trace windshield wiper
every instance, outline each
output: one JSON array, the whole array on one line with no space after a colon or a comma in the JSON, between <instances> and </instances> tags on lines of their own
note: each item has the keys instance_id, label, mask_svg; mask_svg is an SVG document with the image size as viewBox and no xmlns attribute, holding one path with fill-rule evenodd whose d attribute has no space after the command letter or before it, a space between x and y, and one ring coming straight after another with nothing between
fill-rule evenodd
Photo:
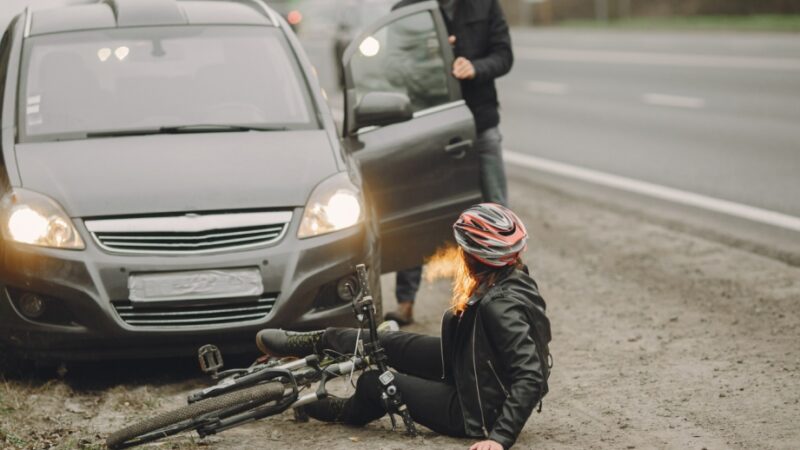
<instances>
[{"instance_id":1,"label":"windshield wiper","mask_svg":"<svg viewBox=\"0 0 800 450\"><path fill-rule=\"evenodd\" d=\"M194 124L192 125L169 126L159 128L159 131L163 133L180 133L185 132L189 133L194 132L225 132L248 131L262 131L266 132L271 131L287 131L289 127L281 126L274 127L264 126L238 125L228 124Z\"/></svg>"},{"instance_id":2,"label":"windshield wiper","mask_svg":"<svg viewBox=\"0 0 800 450\"><path fill-rule=\"evenodd\" d=\"M192 125L167 126L156 128L107 131L86 133L86 138L118 137L163 134L198 133L221 132L232 132L255 131L263 132L280 131L286 131L290 128L283 126L274 127L262 126L220 124L194 124Z\"/></svg>"}]
</instances>

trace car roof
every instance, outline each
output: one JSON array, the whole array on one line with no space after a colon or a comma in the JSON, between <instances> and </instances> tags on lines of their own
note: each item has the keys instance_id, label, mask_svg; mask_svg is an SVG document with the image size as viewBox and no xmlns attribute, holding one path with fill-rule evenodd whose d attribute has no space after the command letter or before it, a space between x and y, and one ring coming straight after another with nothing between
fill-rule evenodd
<instances>
[{"instance_id":1,"label":"car roof","mask_svg":"<svg viewBox=\"0 0 800 450\"><path fill-rule=\"evenodd\" d=\"M222 24L279 26L275 12L259 0L95 0L79 4L72 4L55 8L28 12L26 28L26 35L31 36L63 32L98 29L150 26L179 25L213 25Z\"/></svg>"}]
</instances>

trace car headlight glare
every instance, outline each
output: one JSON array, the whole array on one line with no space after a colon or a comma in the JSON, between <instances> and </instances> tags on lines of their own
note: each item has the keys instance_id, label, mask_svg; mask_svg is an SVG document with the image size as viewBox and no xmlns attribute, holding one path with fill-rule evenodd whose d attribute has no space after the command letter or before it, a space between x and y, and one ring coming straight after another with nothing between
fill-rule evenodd
<instances>
[{"instance_id":1,"label":"car headlight glare","mask_svg":"<svg viewBox=\"0 0 800 450\"><path fill-rule=\"evenodd\" d=\"M46 247L70 249L81 249L85 248L83 241L69 218L60 206L53 200L43 195L18 188L5 195L0 203L2 229L6 239L21 243Z\"/></svg>"},{"instance_id":2,"label":"car headlight glare","mask_svg":"<svg viewBox=\"0 0 800 450\"><path fill-rule=\"evenodd\" d=\"M360 192L352 183L346 173L340 173L320 183L313 191L306 206L298 233L300 239L324 234L348 228L358 224L363 219L363 210Z\"/></svg>"}]
</instances>

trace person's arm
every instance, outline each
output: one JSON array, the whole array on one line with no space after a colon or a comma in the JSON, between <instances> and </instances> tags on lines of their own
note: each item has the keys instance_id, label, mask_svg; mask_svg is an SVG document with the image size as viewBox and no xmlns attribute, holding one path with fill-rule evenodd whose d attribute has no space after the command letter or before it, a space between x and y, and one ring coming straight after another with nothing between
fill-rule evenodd
<instances>
[{"instance_id":1,"label":"person's arm","mask_svg":"<svg viewBox=\"0 0 800 450\"><path fill-rule=\"evenodd\" d=\"M501 413L490 432L489 439L500 443L506 450L513 445L526 422L541 397L541 385L544 381L541 361L538 354L536 344L531 335L531 325L528 321L525 306L513 298L498 297L489 301L481 311L485 330L494 346L499 352L499 360L505 373L509 374L512 381L509 389L509 394L502 407Z\"/></svg>"},{"instance_id":2,"label":"person's arm","mask_svg":"<svg viewBox=\"0 0 800 450\"><path fill-rule=\"evenodd\" d=\"M508 26L498 0L492 0L489 16L489 51L487 56L470 61L474 68L475 74L474 79L480 81L484 81L500 77L509 72L513 64L513 55L511 43L511 39Z\"/></svg>"}]
</instances>

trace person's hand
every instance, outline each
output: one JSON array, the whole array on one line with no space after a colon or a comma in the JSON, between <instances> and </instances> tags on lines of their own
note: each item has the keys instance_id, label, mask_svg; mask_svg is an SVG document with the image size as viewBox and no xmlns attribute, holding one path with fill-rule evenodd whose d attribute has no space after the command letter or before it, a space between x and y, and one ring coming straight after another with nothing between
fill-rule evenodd
<instances>
[{"instance_id":1,"label":"person's hand","mask_svg":"<svg viewBox=\"0 0 800 450\"><path fill-rule=\"evenodd\" d=\"M453 72L454 77L460 80L467 80L475 78L475 70L473 64L467 59L463 57L458 57L453 64Z\"/></svg>"},{"instance_id":2,"label":"person's hand","mask_svg":"<svg viewBox=\"0 0 800 450\"><path fill-rule=\"evenodd\" d=\"M451 34L448 38L448 43L452 46L454 46L456 42L456 36L452 35Z\"/></svg>"},{"instance_id":3,"label":"person's hand","mask_svg":"<svg viewBox=\"0 0 800 450\"><path fill-rule=\"evenodd\" d=\"M501 444L495 441L491 440L487 440L479 442L472 445L469 450L504 450Z\"/></svg>"}]
</instances>

